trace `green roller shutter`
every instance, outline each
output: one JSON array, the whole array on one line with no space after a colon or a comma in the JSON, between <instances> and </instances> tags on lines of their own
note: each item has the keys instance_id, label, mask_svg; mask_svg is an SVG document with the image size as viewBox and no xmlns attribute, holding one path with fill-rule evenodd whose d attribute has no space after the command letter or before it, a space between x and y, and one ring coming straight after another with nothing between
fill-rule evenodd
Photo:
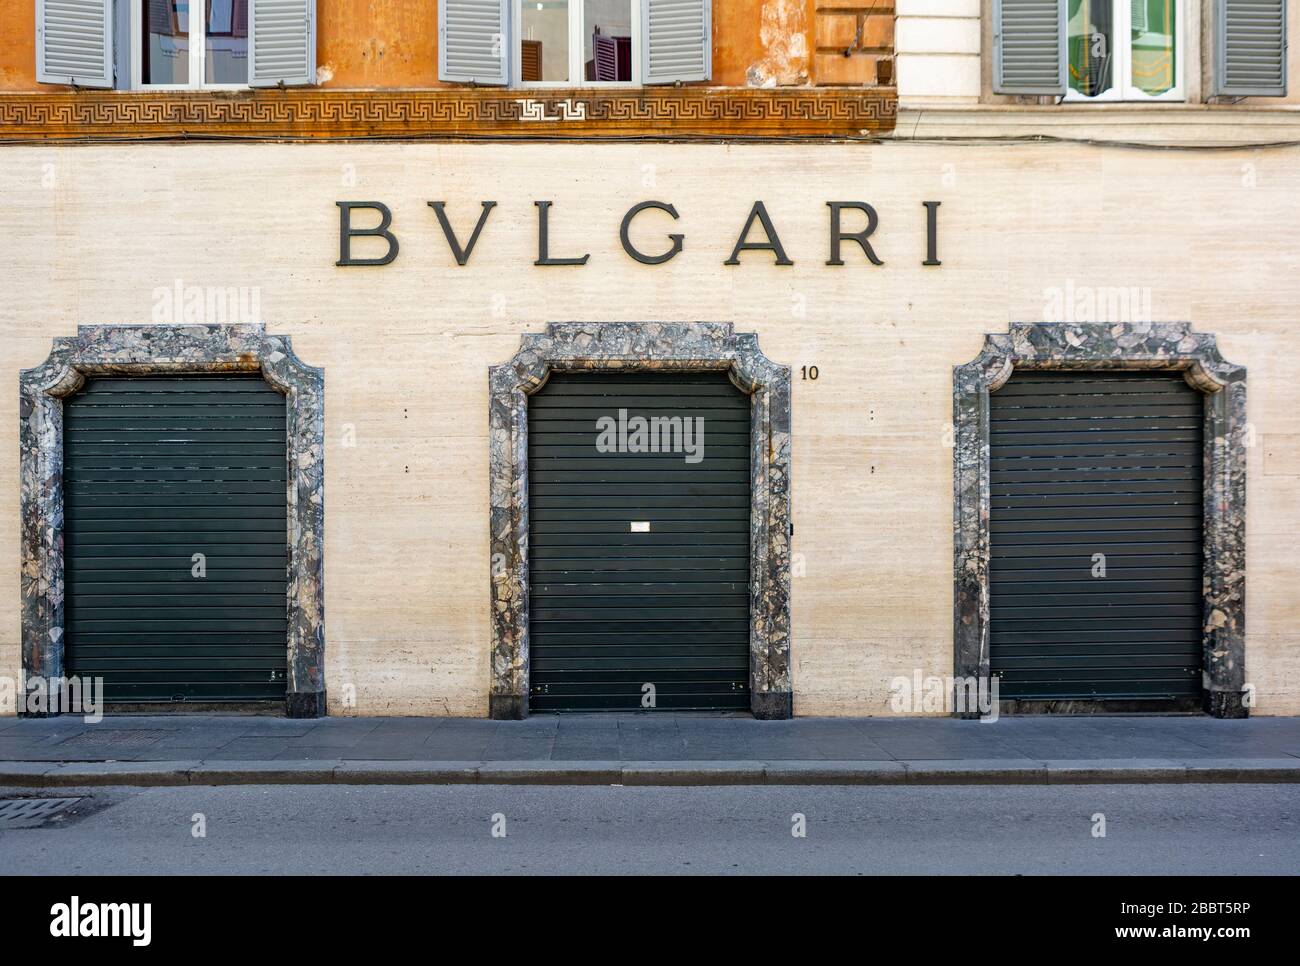
<instances>
[{"instance_id":1,"label":"green roller shutter","mask_svg":"<svg viewBox=\"0 0 1300 966\"><path fill-rule=\"evenodd\" d=\"M1004 699L1177 699L1201 695L1203 398L1176 373L1108 372L1052 373L1020 372L990 396L991 520L990 662Z\"/></svg>"},{"instance_id":2,"label":"green roller shutter","mask_svg":"<svg viewBox=\"0 0 1300 966\"><path fill-rule=\"evenodd\" d=\"M749 708L750 401L722 373L654 374L555 374L529 403L531 709L538 711L639 710L652 685L655 710ZM697 463L682 452L639 452L635 433L629 431L623 452L600 452L600 418L619 419L621 409L634 432L635 417L703 420L703 448Z\"/></svg>"},{"instance_id":3,"label":"green roller shutter","mask_svg":"<svg viewBox=\"0 0 1300 966\"><path fill-rule=\"evenodd\" d=\"M66 595L66 664L69 674L103 676L108 702L144 702L284 700L287 650L286 399L258 376L94 378L64 405L64 459Z\"/></svg>"}]
</instances>

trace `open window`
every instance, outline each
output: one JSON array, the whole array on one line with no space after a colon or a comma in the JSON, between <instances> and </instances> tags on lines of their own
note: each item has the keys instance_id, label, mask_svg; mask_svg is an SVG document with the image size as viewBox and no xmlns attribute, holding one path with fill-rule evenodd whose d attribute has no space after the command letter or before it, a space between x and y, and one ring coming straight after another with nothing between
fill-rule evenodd
<instances>
[{"instance_id":1,"label":"open window","mask_svg":"<svg viewBox=\"0 0 1300 966\"><path fill-rule=\"evenodd\" d=\"M1183 55L1181 40L1184 0L1067 0L1067 101L1121 100L1126 101L1183 100Z\"/></svg>"},{"instance_id":2,"label":"open window","mask_svg":"<svg viewBox=\"0 0 1300 966\"><path fill-rule=\"evenodd\" d=\"M37 38L38 76L40 82L153 90L238 89L251 87L307 85L315 83L315 0L116 0L37 0Z\"/></svg>"},{"instance_id":3,"label":"open window","mask_svg":"<svg viewBox=\"0 0 1300 966\"><path fill-rule=\"evenodd\" d=\"M614 83L630 84L639 74L639 0L515 0L518 28L513 48L517 68L514 74L520 84L551 84L565 86Z\"/></svg>"},{"instance_id":4,"label":"open window","mask_svg":"<svg viewBox=\"0 0 1300 966\"><path fill-rule=\"evenodd\" d=\"M681 83L711 79L711 0L441 0L439 8L439 77L445 81L475 84L556 87Z\"/></svg>"},{"instance_id":5,"label":"open window","mask_svg":"<svg viewBox=\"0 0 1300 966\"><path fill-rule=\"evenodd\" d=\"M307 85L315 82L315 0L142 0L132 4L131 33L133 40L132 72L134 88L243 88L251 86Z\"/></svg>"},{"instance_id":6,"label":"open window","mask_svg":"<svg viewBox=\"0 0 1300 966\"><path fill-rule=\"evenodd\" d=\"M994 94L1054 96L1066 102L1115 102L1184 101L1188 57L1196 53L1197 38L1189 28L1190 0L992 0ZM1287 92L1287 0L1216 0L1203 57L1213 64L1209 91L1212 96L1285 96Z\"/></svg>"}]
</instances>

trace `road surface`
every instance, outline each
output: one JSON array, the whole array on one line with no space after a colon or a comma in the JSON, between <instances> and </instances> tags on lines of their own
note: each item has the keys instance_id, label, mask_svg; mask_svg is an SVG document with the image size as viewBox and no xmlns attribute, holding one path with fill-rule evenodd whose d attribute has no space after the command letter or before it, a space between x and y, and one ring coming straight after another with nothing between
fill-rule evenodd
<instances>
[{"instance_id":1,"label":"road surface","mask_svg":"<svg viewBox=\"0 0 1300 966\"><path fill-rule=\"evenodd\" d=\"M894 787L720 787L318 786L305 785L17 791L0 789L0 799L20 794L86 796L70 816L40 828L0 831L3 873L259 873L538 873L1144 874L1217 873L1294 874L1300 871L1300 785L1161 785Z\"/></svg>"}]
</instances>

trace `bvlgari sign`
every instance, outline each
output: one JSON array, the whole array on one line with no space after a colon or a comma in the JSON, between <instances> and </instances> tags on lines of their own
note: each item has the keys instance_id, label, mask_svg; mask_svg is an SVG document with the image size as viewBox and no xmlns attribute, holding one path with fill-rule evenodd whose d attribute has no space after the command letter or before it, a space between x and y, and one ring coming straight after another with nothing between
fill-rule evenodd
<instances>
[{"instance_id":1,"label":"bvlgari sign","mask_svg":"<svg viewBox=\"0 0 1300 966\"><path fill-rule=\"evenodd\" d=\"M373 201L337 201L340 218L338 267L390 265L399 255L400 245L391 209L383 202ZM873 205L859 201L828 201L829 266L844 266L846 243L860 247L858 259L877 266L885 264L875 248L874 236L881 220ZM742 254L749 252L768 252L776 265L789 266L794 264L763 201L755 201L724 265L739 265ZM662 246L647 253L631 241L631 225L641 213L651 209L665 213L673 220L680 218L677 209L669 202L649 200L631 206L623 216L619 231L620 244L627 256L642 264L655 265L669 262L684 250L686 239L683 233L668 233ZM467 266L497 202L485 200L467 240L453 226L444 201L427 201L458 265ZM535 201L537 223L537 266L578 266L587 264L591 253L559 255L551 251L550 236L553 201ZM926 256L921 265L940 266L938 255L938 201L923 201L926 236ZM377 239L384 254L361 257L353 254L352 243L357 238ZM358 227L354 222L354 212L367 212L369 227Z\"/></svg>"}]
</instances>

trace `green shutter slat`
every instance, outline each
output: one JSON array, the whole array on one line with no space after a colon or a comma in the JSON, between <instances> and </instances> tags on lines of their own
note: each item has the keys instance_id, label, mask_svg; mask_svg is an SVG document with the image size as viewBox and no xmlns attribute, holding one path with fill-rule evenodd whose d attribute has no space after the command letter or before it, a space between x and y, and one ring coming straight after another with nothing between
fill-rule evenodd
<instances>
[{"instance_id":1,"label":"green shutter slat","mask_svg":"<svg viewBox=\"0 0 1300 966\"><path fill-rule=\"evenodd\" d=\"M194 593L193 586L196 582L187 573L183 578L163 572L152 576L143 576L138 572L132 572L118 579L105 579L87 576L78 580L76 597L81 598L100 596L116 596L121 592L123 583L130 583L131 594L161 594L182 596ZM223 574L220 579L208 578L203 581L204 587L201 596L218 595L243 595L255 598L259 596L278 597L280 586L274 579L260 579L246 575L241 579Z\"/></svg>"},{"instance_id":2,"label":"green shutter slat","mask_svg":"<svg viewBox=\"0 0 1300 966\"><path fill-rule=\"evenodd\" d=\"M65 613L66 661L69 673L103 676L109 702L238 701L283 700L285 690L287 639L286 407L284 397L257 375L93 378L65 403L64 478ZM193 576L194 554L205 555L206 577Z\"/></svg>"},{"instance_id":3,"label":"green shutter slat","mask_svg":"<svg viewBox=\"0 0 1300 966\"><path fill-rule=\"evenodd\" d=\"M537 711L641 710L644 684L656 686L656 710L748 708L749 624L749 400L720 373L646 374L555 374L529 404L531 708ZM685 464L684 453L598 453L597 420L607 415L617 419L620 408L630 416L704 418L704 447L701 462ZM631 521L649 521L650 533L631 532Z\"/></svg>"},{"instance_id":4,"label":"green shutter slat","mask_svg":"<svg viewBox=\"0 0 1300 966\"><path fill-rule=\"evenodd\" d=\"M1203 400L1177 373L1024 373L990 395L991 463L990 562L990 662L1003 698L1042 699L1175 699L1199 696L1201 684L1202 436ZM1093 577L1094 553L1106 555L1106 577Z\"/></svg>"}]
</instances>

